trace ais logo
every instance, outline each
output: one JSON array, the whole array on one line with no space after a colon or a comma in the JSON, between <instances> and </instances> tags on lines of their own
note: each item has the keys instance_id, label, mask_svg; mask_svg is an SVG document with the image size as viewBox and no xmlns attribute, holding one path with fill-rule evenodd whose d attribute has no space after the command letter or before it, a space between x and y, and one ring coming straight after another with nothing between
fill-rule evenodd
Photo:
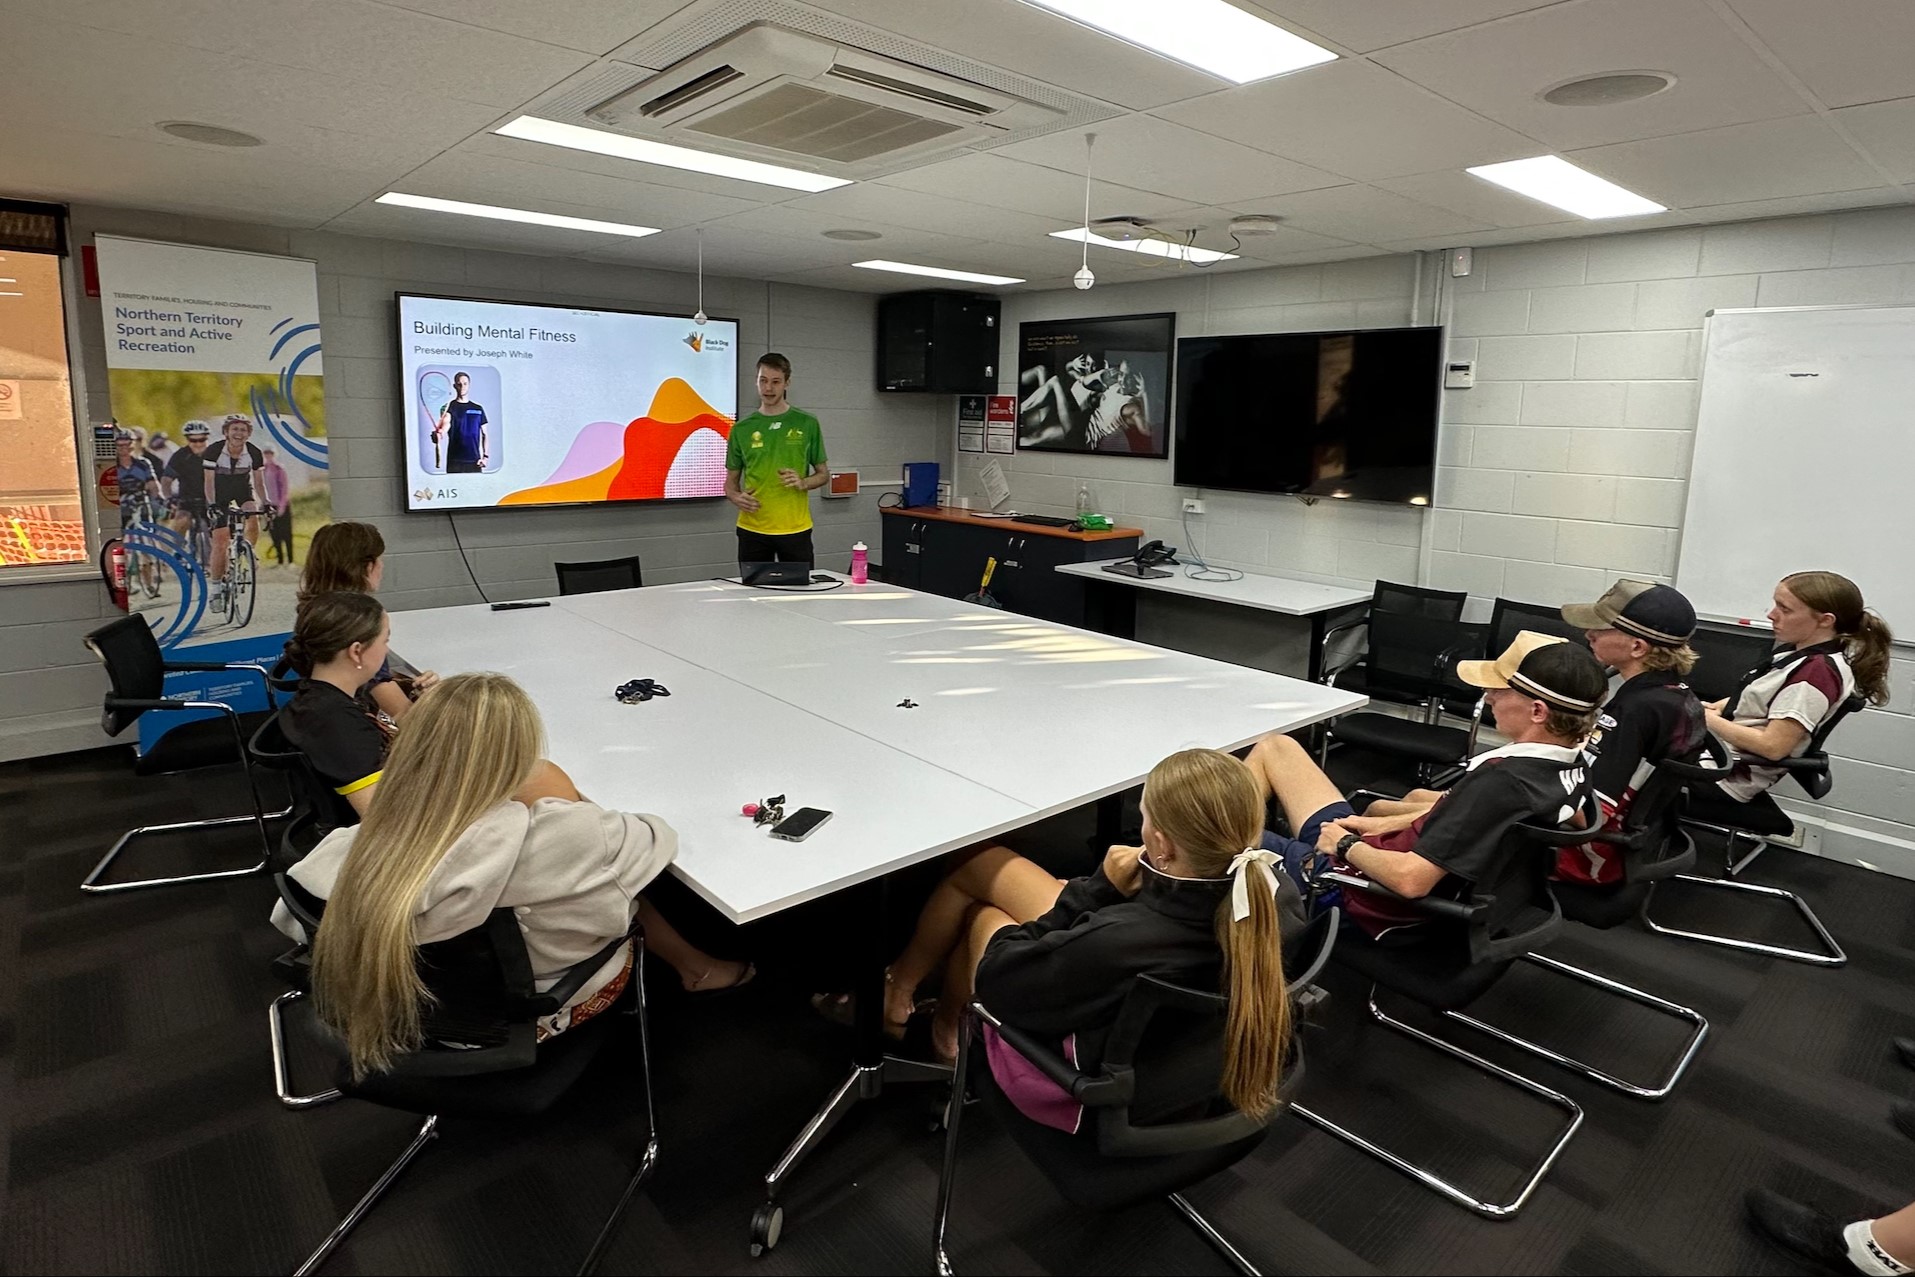
<instances>
[{"instance_id":1,"label":"ais logo","mask_svg":"<svg viewBox=\"0 0 1915 1277\"><path fill-rule=\"evenodd\" d=\"M459 490L455 488L449 489L435 489L429 486L423 486L414 490L412 495L415 501L422 504L427 503L435 499L447 499L456 500L459 496Z\"/></svg>"}]
</instances>

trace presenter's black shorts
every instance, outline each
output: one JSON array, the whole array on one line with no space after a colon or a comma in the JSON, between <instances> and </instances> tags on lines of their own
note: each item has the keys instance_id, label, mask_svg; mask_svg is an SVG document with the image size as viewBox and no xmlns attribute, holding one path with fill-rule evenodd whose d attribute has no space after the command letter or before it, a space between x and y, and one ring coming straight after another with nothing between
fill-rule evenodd
<instances>
[{"instance_id":1,"label":"presenter's black shorts","mask_svg":"<svg viewBox=\"0 0 1915 1277\"><path fill-rule=\"evenodd\" d=\"M449 460L446 467L446 473L451 474L471 473L475 474L483 472L483 467L477 459L468 460Z\"/></svg>"},{"instance_id":2,"label":"presenter's black shorts","mask_svg":"<svg viewBox=\"0 0 1915 1277\"><path fill-rule=\"evenodd\" d=\"M783 535L770 535L749 531L741 527L737 529L739 563L802 563L809 567L815 567L812 530Z\"/></svg>"}]
</instances>

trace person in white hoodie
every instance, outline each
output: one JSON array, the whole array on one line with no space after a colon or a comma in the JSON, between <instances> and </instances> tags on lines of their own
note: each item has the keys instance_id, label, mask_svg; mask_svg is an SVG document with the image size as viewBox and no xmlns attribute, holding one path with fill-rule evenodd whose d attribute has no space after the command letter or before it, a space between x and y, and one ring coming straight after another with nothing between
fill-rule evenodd
<instances>
[{"instance_id":1,"label":"person in white hoodie","mask_svg":"<svg viewBox=\"0 0 1915 1277\"><path fill-rule=\"evenodd\" d=\"M420 1011L426 991L416 972L417 948L479 928L494 908L516 911L539 990L550 988L562 973L628 931L633 917L642 919L648 949L673 966L688 991L707 992L743 984L755 973L749 964L721 962L688 943L639 893L675 857L678 836L660 816L605 810L583 798L563 771L542 757L543 729L536 709L524 691L502 674L476 673L447 678L419 701L394 739L380 784L361 824L332 832L289 872L292 878L327 904L313 948L312 982L317 1012L347 1043L356 1077L380 1071L422 1043ZM629 944L592 976L563 1010L540 1022L541 1041L611 1006L631 978L633 959ZM274 925L297 941L309 939L282 903L273 912Z\"/></svg>"}]
</instances>

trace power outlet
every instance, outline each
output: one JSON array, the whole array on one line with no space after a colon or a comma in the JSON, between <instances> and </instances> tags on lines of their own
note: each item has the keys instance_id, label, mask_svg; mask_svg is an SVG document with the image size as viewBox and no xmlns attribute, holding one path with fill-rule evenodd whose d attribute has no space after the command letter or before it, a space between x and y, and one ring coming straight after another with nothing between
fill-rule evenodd
<instances>
[{"instance_id":1,"label":"power outlet","mask_svg":"<svg viewBox=\"0 0 1915 1277\"><path fill-rule=\"evenodd\" d=\"M1205 511L1205 504L1203 500L1194 498L1184 498L1182 502L1182 512L1187 515L1203 515Z\"/></svg>"}]
</instances>

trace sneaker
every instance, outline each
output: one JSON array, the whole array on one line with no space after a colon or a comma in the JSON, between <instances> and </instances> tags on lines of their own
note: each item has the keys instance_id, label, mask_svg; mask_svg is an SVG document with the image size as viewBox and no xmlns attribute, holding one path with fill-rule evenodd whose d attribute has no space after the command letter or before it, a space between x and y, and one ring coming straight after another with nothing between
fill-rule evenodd
<instances>
[{"instance_id":1,"label":"sneaker","mask_svg":"<svg viewBox=\"0 0 1915 1277\"><path fill-rule=\"evenodd\" d=\"M1861 1271L1849 1260L1847 1246L1842 1236L1845 1223L1767 1189L1753 1189L1744 1197L1748 1213L1757 1230L1773 1243L1816 1272L1839 1274L1855 1274Z\"/></svg>"}]
</instances>

